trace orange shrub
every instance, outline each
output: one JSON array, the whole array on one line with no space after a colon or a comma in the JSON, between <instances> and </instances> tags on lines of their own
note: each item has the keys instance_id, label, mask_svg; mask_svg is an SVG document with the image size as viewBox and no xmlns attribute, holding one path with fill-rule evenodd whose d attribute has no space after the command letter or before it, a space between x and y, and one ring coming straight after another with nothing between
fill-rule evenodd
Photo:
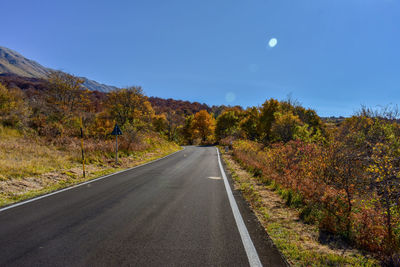
<instances>
[{"instance_id":1,"label":"orange shrub","mask_svg":"<svg viewBox=\"0 0 400 267\"><path fill-rule=\"evenodd\" d=\"M331 169L336 164L330 144L325 146L313 143L305 143L301 141L291 141L285 144L281 143L275 143L268 147L252 141L237 140L233 142L233 153L235 158L245 167L254 173L261 182L268 183L273 181L282 189L301 196L301 216L307 221L317 223L321 230L327 231L344 236L361 247L376 252L384 252L385 247L386 233L383 226L384 220L381 210L374 201L375 197L372 192L365 192L354 184L344 187L340 179L336 181ZM346 190L352 193L347 195Z\"/></svg>"}]
</instances>

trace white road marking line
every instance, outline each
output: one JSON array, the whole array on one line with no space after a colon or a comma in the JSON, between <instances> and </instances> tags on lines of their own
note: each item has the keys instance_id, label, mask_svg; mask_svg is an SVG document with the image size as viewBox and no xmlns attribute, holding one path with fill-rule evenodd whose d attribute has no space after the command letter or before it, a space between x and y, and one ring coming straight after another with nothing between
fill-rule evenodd
<instances>
[{"instance_id":1,"label":"white road marking line","mask_svg":"<svg viewBox=\"0 0 400 267\"><path fill-rule=\"evenodd\" d=\"M220 180L223 178L219 177L210 176L210 177L207 178L209 179L216 180Z\"/></svg>"},{"instance_id":2,"label":"white road marking line","mask_svg":"<svg viewBox=\"0 0 400 267\"><path fill-rule=\"evenodd\" d=\"M62 189L43 195L17 203L11 205L0 209L0 212L20 206L34 201L54 195L59 193L73 189L79 187L83 185L89 184L115 175L125 172L150 164L168 157L173 155L184 150L186 148L184 147L180 150L170 154L163 157L143 164L124 170L117 172L104 176L90 180Z\"/></svg>"},{"instance_id":3,"label":"white road marking line","mask_svg":"<svg viewBox=\"0 0 400 267\"><path fill-rule=\"evenodd\" d=\"M218 157L218 161L220 169L224 182L229 201L236 223L247 255L249 262L250 266L262 266L260 259L249 234L240 212L239 210L228 181L222 165L218 148L216 148Z\"/></svg>"}]
</instances>

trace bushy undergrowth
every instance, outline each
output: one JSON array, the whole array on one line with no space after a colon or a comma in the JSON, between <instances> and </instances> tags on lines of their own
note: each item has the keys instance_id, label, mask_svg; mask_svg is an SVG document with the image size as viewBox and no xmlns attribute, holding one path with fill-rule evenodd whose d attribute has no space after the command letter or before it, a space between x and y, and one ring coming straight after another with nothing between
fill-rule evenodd
<instances>
[{"instance_id":1,"label":"bushy undergrowth","mask_svg":"<svg viewBox=\"0 0 400 267\"><path fill-rule=\"evenodd\" d=\"M345 243L342 239L318 230L316 225L306 224L299 219L299 212L295 210L300 208L304 205L300 194L296 193L290 189L285 189L274 181L265 179L261 176L255 176L241 166L232 158L232 154L223 152L222 156L235 183L235 188L240 189L242 195L250 205L278 249L279 249L291 266L379 266L379 261Z\"/></svg>"},{"instance_id":2,"label":"bushy undergrowth","mask_svg":"<svg viewBox=\"0 0 400 267\"><path fill-rule=\"evenodd\" d=\"M383 257L389 254L392 264L396 257L400 235L399 213L395 211L391 213L390 227L393 229L388 233L387 215L381 201L385 196L370 187L367 179L371 179L366 167L362 173L356 173L359 180L353 180L348 176L347 184L340 175L339 169L335 169L337 162L337 156L334 143L327 145L323 145L298 141L291 141L287 143L277 143L267 147L255 142L239 140L232 143L234 157L243 165L258 176L263 183L272 185L286 200L287 204L300 209L301 217L305 222L317 224L321 230L328 231L342 236L359 247L379 254ZM346 166L341 166L340 170L346 170ZM351 162L353 167L358 163Z\"/></svg>"}]
</instances>

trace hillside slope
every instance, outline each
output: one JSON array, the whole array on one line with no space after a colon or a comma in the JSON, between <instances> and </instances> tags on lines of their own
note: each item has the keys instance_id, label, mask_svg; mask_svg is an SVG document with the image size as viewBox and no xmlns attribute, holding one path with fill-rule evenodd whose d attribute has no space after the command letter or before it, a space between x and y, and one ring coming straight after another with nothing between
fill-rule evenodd
<instances>
[{"instance_id":1,"label":"hillside slope","mask_svg":"<svg viewBox=\"0 0 400 267\"><path fill-rule=\"evenodd\" d=\"M9 73L31 78L44 78L48 74L49 70L36 62L31 60L24 57L20 54L10 49L0 46L0 73Z\"/></svg>"},{"instance_id":2,"label":"hillside slope","mask_svg":"<svg viewBox=\"0 0 400 267\"><path fill-rule=\"evenodd\" d=\"M26 58L17 52L11 49L4 47L0 46L0 74L11 74L24 77L33 78L45 78L52 69L47 68L36 62L32 60ZM84 81L83 86L92 91L108 92L112 90L116 89L116 87L99 83L95 81L89 79L85 77L81 77Z\"/></svg>"}]
</instances>

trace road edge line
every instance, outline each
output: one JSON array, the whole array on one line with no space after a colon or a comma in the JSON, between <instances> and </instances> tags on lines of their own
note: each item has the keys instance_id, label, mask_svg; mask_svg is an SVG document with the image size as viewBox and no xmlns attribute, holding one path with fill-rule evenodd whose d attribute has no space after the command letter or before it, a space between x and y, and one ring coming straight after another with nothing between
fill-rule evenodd
<instances>
[{"instance_id":1,"label":"road edge line","mask_svg":"<svg viewBox=\"0 0 400 267\"><path fill-rule=\"evenodd\" d=\"M250 266L263 266L259 258L258 254L252 241L246 226L240 212L234 197L226 175L224 169L222 165L219 150L216 146L219 166L224 182L225 187L228 197L229 201L235 220L238 229L241 237L242 242L246 252Z\"/></svg>"},{"instance_id":2,"label":"road edge line","mask_svg":"<svg viewBox=\"0 0 400 267\"><path fill-rule=\"evenodd\" d=\"M120 171L103 176L102 176L89 180L61 189L42 195L16 203L10 205L2 208L0 208L0 213L9 209L11 209L32 202L60 193L88 184L94 182L113 176L122 173L150 164L166 158L184 150L185 150L185 147L184 147L178 151L176 151L163 157L150 161L137 166Z\"/></svg>"}]
</instances>

